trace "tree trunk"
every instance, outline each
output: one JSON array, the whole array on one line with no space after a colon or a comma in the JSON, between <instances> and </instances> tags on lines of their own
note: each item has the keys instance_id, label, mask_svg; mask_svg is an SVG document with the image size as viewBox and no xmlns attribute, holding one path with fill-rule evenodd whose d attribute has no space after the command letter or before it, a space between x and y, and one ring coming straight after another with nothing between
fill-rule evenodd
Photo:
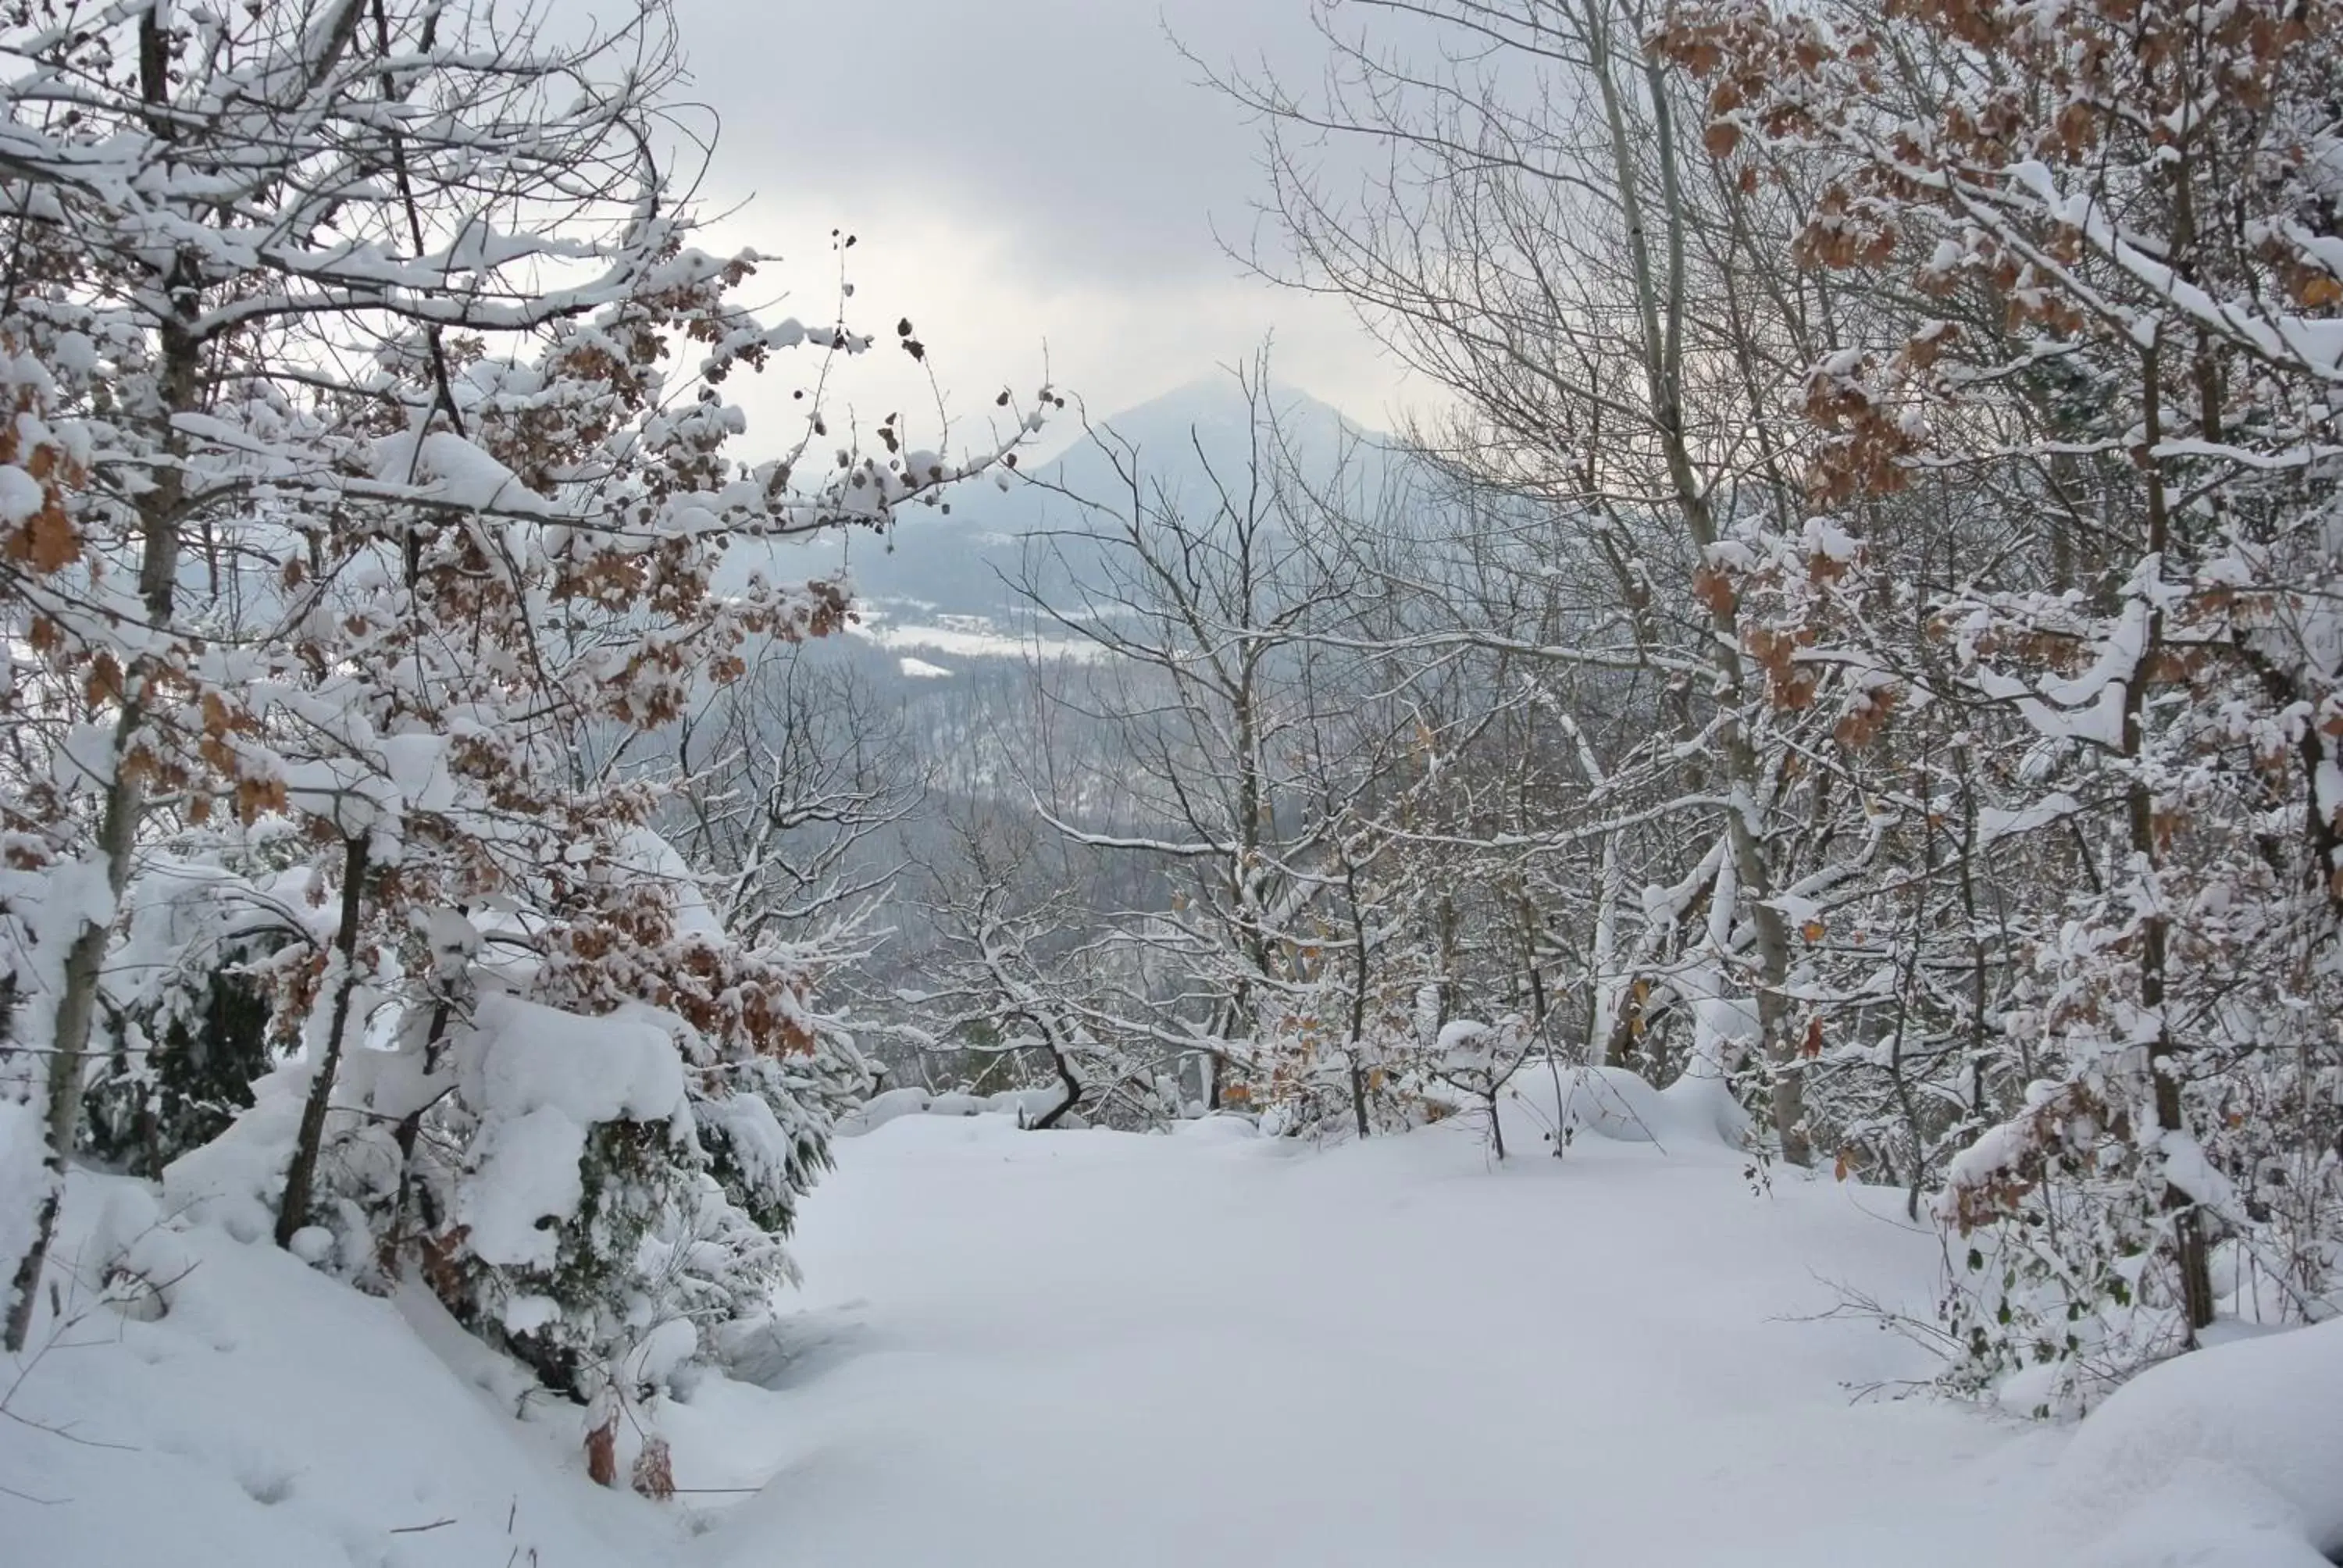
<instances>
[{"instance_id":1,"label":"tree trunk","mask_svg":"<svg viewBox=\"0 0 2343 1568\"><path fill-rule=\"evenodd\" d=\"M107 782L98 838L109 892L104 918L85 921L68 949L54 1016L45 1080L45 1192L37 1211L34 1239L16 1266L1 1347L20 1353L29 1335L41 1281L61 1208L65 1173L77 1141L82 1079L105 956L116 912L126 885L145 796L136 773L126 767L143 725L142 688L153 671L150 660L141 658L126 673L113 747L114 773ZM185 474L175 461L158 467L151 486L138 499L141 548L139 586L143 607L156 633L166 633L173 620L182 530ZM171 422L173 416L197 408L203 344L176 319L165 319L159 329L164 451L184 457L187 440ZM141 86L146 103L166 104L169 84L162 20L152 9L139 22ZM166 278L175 309L192 311L196 305L188 263L176 258ZM158 111L153 118L156 136L169 139L170 118Z\"/></svg>"},{"instance_id":2,"label":"tree trunk","mask_svg":"<svg viewBox=\"0 0 2343 1568\"><path fill-rule=\"evenodd\" d=\"M289 1247L293 1236L307 1223L327 1115L343 1048L357 977L356 953L360 930L363 882L367 865L367 841L364 834L347 839L341 910L335 951L340 969L331 1007L329 1024L305 1107L277 1221L275 1239L280 1247Z\"/></svg>"},{"instance_id":3,"label":"tree trunk","mask_svg":"<svg viewBox=\"0 0 2343 1568\"><path fill-rule=\"evenodd\" d=\"M46 1188L36 1212L35 1236L16 1267L3 1341L9 1353L22 1352L29 1337L47 1255L54 1240L69 1163L76 1143L81 1107L81 1083L103 962L111 934L111 921L85 923L68 951L55 1010L45 1075L45 1147L43 1163ZM106 860L110 903L117 902L125 884L141 794L136 779L121 776L118 749L116 776L109 787L99 839ZM116 749L125 746L136 723L132 711L126 709L116 730Z\"/></svg>"},{"instance_id":4,"label":"tree trunk","mask_svg":"<svg viewBox=\"0 0 2343 1568\"><path fill-rule=\"evenodd\" d=\"M1067 1114L1072 1111L1081 1097L1082 1086L1071 1067L1064 1053L1053 1044L1051 1050L1052 1063L1060 1077L1065 1097L1032 1124L1032 1130L1041 1131L1051 1129Z\"/></svg>"},{"instance_id":5,"label":"tree trunk","mask_svg":"<svg viewBox=\"0 0 2343 1568\"><path fill-rule=\"evenodd\" d=\"M414 1158L427 1102L415 1108L400 1119L393 1137L400 1158L400 1175L391 1219L378 1250L377 1263L384 1280L395 1282L401 1272L400 1255L405 1241L407 1217L414 1191ZM437 1069L451 1010L451 1001L444 995L435 1003L424 1046L423 1078L427 1081Z\"/></svg>"},{"instance_id":6,"label":"tree trunk","mask_svg":"<svg viewBox=\"0 0 2343 1568\"><path fill-rule=\"evenodd\" d=\"M1643 335L1643 356L1653 423L1661 443L1677 509L1703 561L1716 540L1715 519L1684 427L1682 393L1685 220L1668 87L1660 61L1647 57L1643 71L1654 124L1665 273L1656 266L1644 196L1617 75L1623 67L1613 51L1610 17L1598 0L1586 0L1584 15L1591 71L1599 91L1612 154ZM1756 998L1764 1057L1772 1068L1771 1112L1783 1159L1795 1166L1810 1164L1802 1081L1786 1028L1782 990L1790 963L1787 923L1772 900L1771 869L1753 815L1761 809L1767 785L1740 713L1746 695L1735 608L1728 591L1707 594L1724 766L1735 804L1725 812L1727 835L1757 959Z\"/></svg>"},{"instance_id":7,"label":"tree trunk","mask_svg":"<svg viewBox=\"0 0 2343 1568\"><path fill-rule=\"evenodd\" d=\"M2122 753L2131 770L2126 788L2129 849L2151 875L2158 862L2157 802L2140 769L2146 755L2145 703L2149 676L2162 649L2165 624L2161 607L2149 605L2140 654L2124 692ZM2186 1132L2174 1040L2166 1010L2169 921L2161 910L2149 912L2141 921L2139 995L2142 1008L2156 1019L2156 1033L2147 1049L2156 1119L2162 1132ZM2214 1298L2201 1213L2193 1198L2168 1184L2162 1200L2175 1220L2175 1253L2190 1348L2197 1344L2197 1332L2214 1322ZM2148 550L2160 569L2170 543L2170 509L2160 463L2151 460L2147 467ZM2162 440L2160 338L2143 353L2144 447L2152 453Z\"/></svg>"}]
</instances>

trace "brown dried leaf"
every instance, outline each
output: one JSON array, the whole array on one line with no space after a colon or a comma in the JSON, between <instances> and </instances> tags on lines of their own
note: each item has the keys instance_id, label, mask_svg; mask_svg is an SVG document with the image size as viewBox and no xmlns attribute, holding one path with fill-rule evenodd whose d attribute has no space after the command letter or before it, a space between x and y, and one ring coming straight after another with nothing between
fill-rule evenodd
<instances>
[{"instance_id":1,"label":"brown dried leaf","mask_svg":"<svg viewBox=\"0 0 2343 1568\"><path fill-rule=\"evenodd\" d=\"M615 1486L618 1472L616 1452L617 1411L613 1405L600 1422L587 1432L584 1446L589 1477L598 1484L607 1487Z\"/></svg>"},{"instance_id":2,"label":"brown dried leaf","mask_svg":"<svg viewBox=\"0 0 2343 1568\"><path fill-rule=\"evenodd\" d=\"M655 1501L669 1501L676 1492L669 1444L663 1437L654 1435L649 1438L632 1467L631 1487L639 1494Z\"/></svg>"}]
</instances>

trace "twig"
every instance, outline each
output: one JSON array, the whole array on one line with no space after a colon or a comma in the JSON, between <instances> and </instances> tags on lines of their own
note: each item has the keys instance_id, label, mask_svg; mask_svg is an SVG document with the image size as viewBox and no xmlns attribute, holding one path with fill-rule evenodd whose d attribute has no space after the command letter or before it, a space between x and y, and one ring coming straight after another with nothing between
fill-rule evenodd
<instances>
[{"instance_id":1,"label":"twig","mask_svg":"<svg viewBox=\"0 0 2343 1568\"><path fill-rule=\"evenodd\" d=\"M0 1405L0 1415L35 1431L85 1447L129 1452L138 1451L132 1445L80 1436L66 1426L55 1425L31 1418Z\"/></svg>"}]
</instances>

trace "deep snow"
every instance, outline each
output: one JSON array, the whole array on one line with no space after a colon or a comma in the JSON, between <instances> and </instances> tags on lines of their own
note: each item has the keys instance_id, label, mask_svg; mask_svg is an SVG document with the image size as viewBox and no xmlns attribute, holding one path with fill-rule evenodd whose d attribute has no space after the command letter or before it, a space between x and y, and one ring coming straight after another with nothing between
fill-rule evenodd
<instances>
[{"instance_id":1,"label":"deep snow","mask_svg":"<svg viewBox=\"0 0 2343 1568\"><path fill-rule=\"evenodd\" d=\"M1994 1507L2015 1463L2051 1441L1929 1401L1856 1402L1848 1386L1926 1375L1915 1349L1865 1324L1811 1320L1835 1304L1834 1274L1926 1308L1937 1243L1859 1207L1851 1190L1802 1180L1759 1199L1724 1149L1579 1141L1562 1161L1544 1157L1533 1127L1508 1130L1511 1146L1539 1151L1495 1171L1471 1133L1453 1126L1324 1153L1205 1122L1156 1140L1093 1133L1016 1136L997 1118L909 1116L846 1146L842 1171L809 1206L799 1251L829 1339L784 1376L793 1414L769 1487L723 1523L709 1544L723 1564L1067 1563L1972 1563L2000 1558Z\"/></svg>"},{"instance_id":2,"label":"deep snow","mask_svg":"<svg viewBox=\"0 0 2343 1568\"><path fill-rule=\"evenodd\" d=\"M149 1231L133 1259L180 1279L157 1322L98 1311L25 1374L0 1423L0 1558L48 1567L175 1561L290 1568L532 1563L543 1568L901 1568L914 1564L1634 1564L2312 1563L2343 1522L2327 1479L2343 1473L2343 1326L2226 1347L2149 1375L2072 1436L1893 1392L1930 1369L1916 1346L1830 1310L1840 1282L1926 1316L1939 1244L1884 1194L1776 1171L1770 1196L1751 1191L1738 1155L1669 1124L1658 1144L1584 1137L1554 1161L1529 1121L1507 1129L1517 1159L1494 1169L1471 1128L1454 1124L1323 1152L1220 1119L1153 1138L1094 1131L1026 1133L995 1114L900 1116L840 1145L841 1167L808 1204L799 1250L809 1284L779 1335L745 1349L759 1386L708 1376L661 1413L685 1495L662 1506L584 1482L576 1410L538 1398L418 1295L378 1302L216 1230ZM128 1182L76 1180L72 1256L88 1261L146 1230L147 1203Z\"/></svg>"}]
</instances>

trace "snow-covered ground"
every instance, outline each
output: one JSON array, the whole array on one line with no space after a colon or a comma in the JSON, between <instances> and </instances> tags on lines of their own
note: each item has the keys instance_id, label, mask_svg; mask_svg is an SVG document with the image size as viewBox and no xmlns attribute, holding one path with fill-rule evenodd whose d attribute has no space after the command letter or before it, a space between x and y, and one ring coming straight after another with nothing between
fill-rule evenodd
<instances>
[{"instance_id":1,"label":"snow-covered ground","mask_svg":"<svg viewBox=\"0 0 2343 1568\"><path fill-rule=\"evenodd\" d=\"M1017 1136L1001 1119L909 1116L845 1147L843 1170L809 1207L800 1253L831 1337L787 1379L794 1416L766 1492L731 1514L708 1543L723 1564L1067 1563L1974 1563L1998 1559L1995 1494L2042 1442L1933 1402L1855 1401L1849 1387L1926 1374L1910 1347L1862 1323L1811 1321L1835 1303L1834 1275L1926 1305L1936 1242L1860 1208L1848 1188L1802 1183L1757 1199L1725 1150L1582 1141L1560 1162L1537 1152L1494 1171L1471 1133L1451 1127L1322 1154L1205 1122L1165 1140L1086 1133Z\"/></svg>"},{"instance_id":2,"label":"snow-covered ground","mask_svg":"<svg viewBox=\"0 0 2343 1568\"><path fill-rule=\"evenodd\" d=\"M1752 1194L1737 1155L1683 1136L1659 1147L1584 1138L1555 1161L1524 1124L1511 1135L1529 1154L1493 1169L1471 1130L1453 1125L1325 1152L1208 1121L1170 1137L1018 1131L1010 1117L912 1115L841 1144L841 1167L806 1207L803 1306L752 1369L767 1388L710 1377L663 1414L684 1495L665 1506L594 1489L582 1479L574 1410L550 1409L420 1301L377 1302L222 1233L153 1234L145 1262L186 1273L158 1322L99 1312L28 1371L0 1422L0 1558L43 1566L173 1561L292 1568L538 1563L539 1568L851 1568L858 1564L1554 1564L2119 1563L2315 1563L2343 1513L2322 1503L2343 1452L2258 1416L2207 1422L2233 1386L2257 1412L2297 1396L2328 1412L2343 1406L2343 1329L2231 1346L2149 1376L2072 1436L1885 1392L1929 1369L1914 1347L1860 1321L1824 1318L1843 1282L1926 1315L1938 1248L1882 1194L1777 1173L1770 1197ZM125 1183L80 1188L82 1251L145 1228Z\"/></svg>"}]
</instances>

